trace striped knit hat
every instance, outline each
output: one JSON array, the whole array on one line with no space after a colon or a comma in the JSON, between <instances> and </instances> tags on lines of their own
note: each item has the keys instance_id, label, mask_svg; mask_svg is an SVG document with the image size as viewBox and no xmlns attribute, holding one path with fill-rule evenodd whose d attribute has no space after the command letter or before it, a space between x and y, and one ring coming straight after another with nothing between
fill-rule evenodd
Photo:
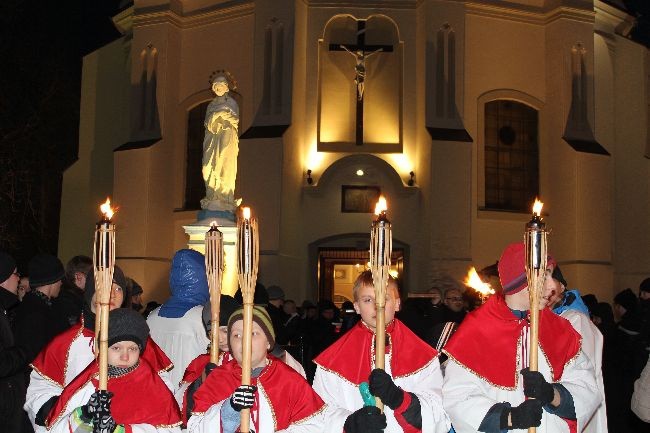
<instances>
[{"instance_id":1,"label":"striped knit hat","mask_svg":"<svg viewBox=\"0 0 650 433\"><path fill-rule=\"evenodd\" d=\"M509 244L505 249L498 263L499 278L502 286L504 295L513 295L526 288L528 284L527 280L525 264L525 246L523 242Z\"/></svg>"},{"instance_id":2,"label":"striped knit hat","mask_svg":"<svg viewBox=\"0 0 650 433\"><path fill-rule=\"evenodd\" d=\"M253 306L252 320L260 326L265 334L270 345L269 351L273 350L275 342L275 335L273 325L270 316L264 307L258 306ZM232 326L237 321L243 319L243 306L233 312L228 321L228 335L230 336Z\"/></svg>"}]
</instances>

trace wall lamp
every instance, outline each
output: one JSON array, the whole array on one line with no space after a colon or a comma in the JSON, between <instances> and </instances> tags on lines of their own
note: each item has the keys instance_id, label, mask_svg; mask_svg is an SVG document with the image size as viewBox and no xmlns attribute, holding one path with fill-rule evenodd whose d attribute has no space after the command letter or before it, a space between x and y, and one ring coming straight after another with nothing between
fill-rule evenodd
<instances>
[{"instance_id":1,"label":"wall lamp","mask_svg":"<svg viewBox=\"0 0 650 433\"><path fill-rule=\"evenodd\" d=\"M313 183L313 178L311 177L312 171L313 170L309 169L307 171L307 177L306 181L308 185L312 185Z\"/></svg>"},{"instance_id":2,"label":"wall lamp","mask_svg":"<svg viewBox=\"0 0 650 433\"><path fill-rule=\"evenodd\" d=\"M415 182L415 175L414 171L410 171L409 176L410 174L410 178L407 183L408 186L414 186Z\"/></svg>"}]
</instances>

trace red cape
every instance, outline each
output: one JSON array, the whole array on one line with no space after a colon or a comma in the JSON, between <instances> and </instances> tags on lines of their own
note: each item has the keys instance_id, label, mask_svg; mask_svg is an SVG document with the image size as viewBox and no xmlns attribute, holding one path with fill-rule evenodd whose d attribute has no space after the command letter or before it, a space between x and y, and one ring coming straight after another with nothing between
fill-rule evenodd
<instances>
[{"instance_id":1,"label":"red cape","mask_svg":"<svg viewBox=\"0 0 650 433\"><path fill-rule=\"evenodd\" d=\"M148 424L158 427L166 427L177 426L181 424L180 412L174 397L158 374L145 359L140 359L140 365L132 372L116 378L109 378L107 389L114 394L111 400L111 413L117 424ZM62 415L76 408L66 408L71 398L90 381L91 381L96 390L98 385L98 364L93 362L72 381L64 390L49 414L46 423L48 430Z\"/></svg>"},{"instance_id":2,"label":"red cape","mask_svg":"<svg viewBox=\"0 0 650 433\"><path fill-rule=\"evenodd\" d=\"M374 355L374 332L360 321L354 327L314 359L315 363L326 370L334 372L353 384L357 385L368 380L373 363ZM390 360L391 373L394 379L412 374L422 369L431 363L439 353L419 338L402 323L395 318L386 328L390 343L386 349L392 353Z\"/></svg>"},{"instance_id":3,"label":"red cape","mask_svg":"<svg viewBox=\"0 0 650 433\"><path fill-rule=\"evenodd\" d=\"M300 374L287 365L268 356L269 364L265 367L259 377L251 379L251 384L256 386L261 383L271 405L271 409L275 416L275 430L283 430L293 424L311 416L323 408L324 403ZM194 413L204 413L213 405L230 397L234 391L241 383L241 368L234 359L214 369L194 395Z\"/></svg>"},{"instance_id":4,"label":"red cape","mask_svg":"<svg viewBox=\"0 0 650 433\"><path fill-rule=\"evenodd\" d=\"M502 297L494 295L484 305L468 314L444 348L445 353L478 376L496 386L511 389L515 389L519 372L517 371L518 343L522 329L528 322L514 316ZM581 345L581 338L568 321L555 314L549 309L540 310L539 343L541 350L540 356L545 356L552 373L554 382L560 380L566 365L578 355Z\"/></svg>"},{"instance_id":5,"label":"red cape","mask_svg":"<svg viewBox=\"0 0 650 433\"><path fill-rule=\"evenodd\" d=\"M71 345L76 338L81 335L85 337L94 338L94 332L84 327L82 319L77 325L73 326L66 331L57 336L40 352L30 365L40 374L46 378L56 383L61 387L65 387L65 372L67 371ZM156 343L149 337L144 351L141 358L146 359L151 366L158 372L167 371L173 368L173 363ZM89 350L93 352L93 344L91 339Z\"/></svg>"}]
</instances>

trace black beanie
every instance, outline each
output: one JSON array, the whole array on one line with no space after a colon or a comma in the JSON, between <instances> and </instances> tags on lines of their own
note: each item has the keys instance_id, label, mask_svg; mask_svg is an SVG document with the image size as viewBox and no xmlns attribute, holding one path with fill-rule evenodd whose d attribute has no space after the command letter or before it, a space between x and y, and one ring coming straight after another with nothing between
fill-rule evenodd
<instances>
[{"instance_id":1,"label":"black beanie","mask_svg":"<svg viewBox=\"0 0 650 433\"><path fill-rule=\"evenodd\" d=\"M62 262L55 256L47 254L38 254L31 259L28 266L29 273L30 287L35 288L54 283L63 279L65 275L65 271Z\"/></svg>"},{"instance_id":2,"label":"black beanie","mask_svg":"<svg viewBox=\"0 0 650 433\"><path fill-rule=\"evenodd\" d=\"M136 343L139 347L141 352L145 349L150 330L143 316L137 312L129 308L119 308L109 312L108 343L109 347L118 342L125 341L131 341Z\"/></svg>"},{"instance_id":3,"label":"black beanie","mask_svg":"<svg viewBox=\"0 0 650 433\"><path fill-rule=\"evenodd\" d=\"M650 278L647 278L641 282L639 288L640 291L645 292L650 292Z\"/></svg>"},{"instance_id":4,"label":"black beanie","mask_svg":"<svg viewBox=\"0 0 650 433\"><path fill-rule=\"evenodd\" d=\"M86 276L86 280L84 292L84 299L86 303L90 306L92 298L95 293L94 269L92 267ZM120 267L116 266L114 267L113 282L122 288L125 298L127 295L127 289L126 280L125 276Z\"/></svg>"},{"instance_id":5,"label":"black beanie","mask_svg":"<svg viewBox=\"0 0 650 433\"><path fill-rule=\"evenodd\" d=\"M221 294L220 298L219 317L219 326L227 326L229 318L234 311L241 306L232 296ZM211 304L209 300L204 305L202 313L202 319L205 330L209 333L211 326Z\"/></svg>"},{"instance_id":6,"label":"black beanie","mask_svg":"<svg viewBox=\"0 0 650 433\"><path fill-rule=\"evenodd\" d=\"M630 288L627 288L617 294L614 298L614 303L618 304L625 308L626 311L635 311L638 304L638 298Z\"/></svg>"},{"instance_id":7,"label":"black beanie","mask_svg":"<svg viewBox=\"0 0 650 433\"><path fill-rule=\"evenodd\" d=\"M0 283L2 283L8 279L13 273L17 266L15 261L13 257L5 252L0 250Z\"/></svg>"},{"instance_id":8,"label":"black beanie","mask_svg":"<svg viewBox=\"0 0 650 433\"><path fill-rule=\"evenodd\" d=\"M552 278L559 282L567 289L568 285L560 269L559 265L556 265L553 270L552 274Z\"/></svg>"}]
</instances>

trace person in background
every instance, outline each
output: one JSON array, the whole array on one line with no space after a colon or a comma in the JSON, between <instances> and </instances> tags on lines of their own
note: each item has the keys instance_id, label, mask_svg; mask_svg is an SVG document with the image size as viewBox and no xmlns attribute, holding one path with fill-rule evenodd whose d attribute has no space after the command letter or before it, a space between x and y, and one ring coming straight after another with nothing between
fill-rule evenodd
<instances>
[{"instance_id":1,"label":"person in background","mask_svg":"<svg viewBox=\"0 0 650 433\"><path fill-rule=\"evenodd\" d=\"M66 318L70 326L76 324L80 317L84 300L84 291L86 279L86 275L93 269L93 263L91 258L83 255L79 255L72 258L66 265L65 276L59 297L54 301L54 306L60 314Z\"/></svg>"},{"instance_id":2,"label":"person in background","mask_svg":"<svg viewBox=\"0 0 650 433\"><path fill-rule=\"evenodd\" d=\"M465 309L462 290L456 288L450 288L445 291L443 303L443 318L444 322L452 322L461 323L467 313Z\"/></svg>"},{"instance_id":3,"label":"person in background","mask_svg":"<svg viewBox=\"0 0 650 433\"><path fill-rule=\"evenodd\" d=\"M26 293L30 292L31 290L29 283L29 277L26 275L21 275L18 286L17 294L20 301L22 302L23 299Z\"/></svg>"},{"instance_id":4,"label":"person in background","mask_svg":"<svg viewBox=\"0 0 650 433\"><path fill-rule=\"evenodd\" d=\"M181 381L184 372L191 361L204 352L209 342L201 321L203 306L209 298L209 293L205 265L204 255L192 249L181 249L173 256L169 278L171 297L160 307L149 314L147 321L151 331L151 337L171 359L175 367L171 372L172 382L176 388Z\"/></svg>"},{"instance_id":5,"label":"person in background","mask_svg":"<svg viewBox=\"0 0 650 433\"><path fill-rule=\"evenodd\" d=\"M130 294L131 298L131 308L138 312L142 311L143 307L142 300L143 290L141 286L136 281L131 278L127 278L127 289Z\"/></svg>"}]
</instances>

